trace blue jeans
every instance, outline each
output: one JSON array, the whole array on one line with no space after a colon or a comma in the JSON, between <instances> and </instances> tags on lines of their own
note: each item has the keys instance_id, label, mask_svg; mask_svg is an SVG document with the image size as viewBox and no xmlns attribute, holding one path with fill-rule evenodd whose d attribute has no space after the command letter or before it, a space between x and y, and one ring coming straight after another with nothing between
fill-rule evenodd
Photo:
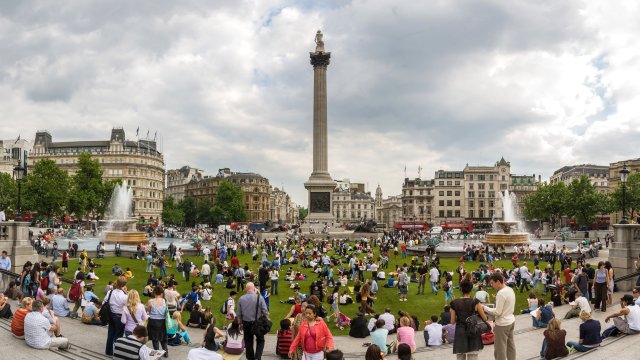
<instances>
[{"instance_id":1,"label":"blue jeans","mask_svg":"<svg viewBox=\"0 0 640 360\"><path fill-rule=\"evenodd\" d=\"M114 355L113 354L113 344L116 340L124 335L124 325L121 321L121 315L117 315L111 312L111 318L108 324L108 332L105 353L110 356Z\"/></svg>"},{"instance_id":2,"label":"blue jeans","mask_svg":"<svg viewBox=\"0 0 640 360\"><path fill-rule=\"evenodd\" d=\"M533 322L532 326L538 328L546 328L548 324L549 323L545 323L540 320L538 320L532 317Z\"/></svg>"},{"instance_id":3,"label":"blue jeans","mask_svg":"<svg viewBox=\"0 0 640 360\"><path fill-rule=\"evenodd\" d=\"M544 358L546 354L547 350L547 344L546 337L543 341L542 346L540 353L540 357Z\"/></svg>"},{"instance_id":4,"label":"blue jeans","mask_svg":"<svg viewBox=\"0 0 640 360\"><path fill-rule=\"evenodd\" d=\"M437 282L433 282L432 280L431 285L432 293L436 295L437 295L437 291L438 293L436 286Z\"/></svg>"},{"instance_id":5,"label":"blue jeans","mask_svg":"<svg viewBox=\"0 0 640 360\"><path fill-rule=\"evenodd\" d=\"M428 346L429 339L429 335L427 331L423 331L423 335L425 343L425 346Z\"/></svg>"},{"instance_id":6,"label":"blue jeans","mask_svg":"<svg viewBox=\"0 0 640 360\"><path fill-rule=\"evenodd\" d=\"M278 280L271 280L271 295L278 295Z\"/></svg>"},{"instance_id":7,"label":"blue jeans","mask_svg":"<svg viewBox=\"0 0 640 360\"><path fill-rule=\"evenodd\" d=\"M589 351L594 348L587 347L582 345L577 342L573 341L569 341L566 345L569 347L573 347L576 351L581 352L585 352Z\"/></svg>"}]
</instances>

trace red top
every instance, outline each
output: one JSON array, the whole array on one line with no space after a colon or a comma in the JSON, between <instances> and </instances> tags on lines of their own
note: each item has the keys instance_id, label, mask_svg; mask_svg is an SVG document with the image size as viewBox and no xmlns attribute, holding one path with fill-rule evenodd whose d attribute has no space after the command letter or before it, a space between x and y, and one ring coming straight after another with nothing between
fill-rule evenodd
<instances>
[{"instance_id":1,"label":"red top","mask_svg":"<svg viewBox=\"0 0 640 360\"><path fill-rule=\"evenodd\" d=\"M295 318L295 316L301 313L301 305L299 304L294 304L294 311L292 315L293 318Z\"/></svg>"},{"instance_id":2,"label":"red top","mask_svg":"<svg viewBox=\"0 0 640 360\"><path fill-rule=\"evenodd\" d=\"M334 343L333 338L325 322L320 317L310 329L308 321L304 321L300 326L299 332L293 341L290 347L290 351L294 352L299 344L301 344L304 351L310 353L316 353L323 350L329 350L334 348ZM312 345L307 336L311 337L315 346L309 346Z\"/></svg>"},{"instance_id":3,"label":"red top","mask_svg":"<svg viewBox=\"0 0 640 360\"><path fill-rule=\"evenodd\" d=\"M24 336L24 322L25 316L30 312L26 309L20 308L18 309L17 309L13 316L12 322L11 325L11 330L14 335L19 337Z\"/></svg>"},{"instance_id":4,"label":"red top","mask_svg":"<svg viewBox=\"0 0 640 360\"><path fill-rule=\"evenodd\" d=\"M239 259L237 257L233 257L231 260L231 266L234 267L238 267L239 265Z\"/></svg>"},{"instance_id":5,"label":"red top","mask_svg":"<svg viewBox=\"0 0 640 360\"><path fill-rule=\"evenodd\" d=\"M292 341L293 334L292 330L279 330L277 334L277 355L288 355L289 349L291 345Z\"/></svg>"}]
</instances>

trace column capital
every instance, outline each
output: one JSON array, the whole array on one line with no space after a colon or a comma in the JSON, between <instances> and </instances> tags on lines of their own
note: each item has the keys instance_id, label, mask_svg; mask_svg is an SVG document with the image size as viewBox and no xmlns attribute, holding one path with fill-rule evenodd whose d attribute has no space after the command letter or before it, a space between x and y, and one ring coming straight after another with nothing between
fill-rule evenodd
<instances>
[{"instance_id":1,"label":"column capital","mask_svg":"<svg viewBox=\"0 0 640 360\"><path fill-rule=\"evenodd\" d=\"M325 68L329 65L331 53L329 52L314 52L310 53L310 60L311 66L312 64L314 68L321 66L319 67L325 67Z\"/></svg>"}]
</instances>

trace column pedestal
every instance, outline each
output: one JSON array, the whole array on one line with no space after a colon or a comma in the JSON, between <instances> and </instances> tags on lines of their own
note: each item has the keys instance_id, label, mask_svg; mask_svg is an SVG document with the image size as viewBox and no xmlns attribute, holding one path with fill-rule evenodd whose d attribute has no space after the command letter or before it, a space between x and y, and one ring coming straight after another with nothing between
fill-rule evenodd
<instances>
[{"instance_id":1,"label":"column pedestal","mask_svg":"<svg viewBox=\"0 0 640 360\"><path fill-rule=\"evenodd\" d=\"M632 273L636 272L634 265L634 261L640 253L640 225L636 224L614 224L614 240L611 244L609 252L609 260L613 267L616 278ZM635 285L636 278L623 281L617 283L619 291L630 291Z\"/></svg>"}]
</instances>

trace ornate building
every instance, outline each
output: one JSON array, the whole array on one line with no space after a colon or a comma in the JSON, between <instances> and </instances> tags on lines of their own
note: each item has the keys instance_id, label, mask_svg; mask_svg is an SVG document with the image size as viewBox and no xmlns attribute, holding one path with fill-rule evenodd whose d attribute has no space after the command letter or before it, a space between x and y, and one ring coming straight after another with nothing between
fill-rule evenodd
<instances>
[{"instance_id":1,"label":"ornate building","mask_svg":"<svg viewBox=\"0 0 640 360\"><path fill-rule=\"evenodd\" d=\"M165 167L163 156L156 148L156 142L151 140L140 140L134 141L126 140L124 130L120 128L112 128L110 140L91 141L53 142L51 134L45 130L37 132L28 163L30 171L36 162L42 159L51 159L62 169L72 176L78 169L77 165L79 154L88 153L101 164L103 172L103 179L122 179L132 190L134 201L134 215L147 221L159 221L162 213L162 204L164 189L164 175Z\"/></svg>"},{"instance_id":2,"label":"ornate building","mask_svg":"<svg viewBox=\"0 0 640 360\"><path fill-rule=\"evenodd\" d=\"M264 222L270 218L270 193L271 189L268 179L256 173L249 173L231 172L229 168L224 168L219 170L215 177L207 176L200 179L192 180L186 185L185 196L194 198L196 202L203 201L208 201L213 204L215 203L218 187L220 182L225 179L241 187L244 195L243 200L248 216L248 220L252 222Z\"/></svg>"},{"instance_id":3,"label":"ornate building","mask_svg":"<svg viewBox=\"0 0 640 360\"><path fill-rule=\"evenodd\" d=\"M467 165L464 170L466 206L466 220L473 221L475 227L479 228L491 226L494 217L499 218L503 218L502 207L502 203L499 198L499 192L508 190L511 183L510 164L503 157L493 166L471 166Z\"/></svg>"},{"instance_id":4,"label":"ornate building","mask_svg":"<svg viewBox=\"0 0 640 360\"><path fill-rule=\"evenodd\" d=\"M298 207L291 200L290 196L283 190L276 187L271 190L270 195L270 218L274 224L296 223L299 216Z\"/></svg>"},{"instance_id":5,"label":"ornate building","mask_svg":"<svg viewBox=\"0 0 640 360\"><path fill-rule=\"evenodd\" d=\"M168 170L166 176L166 186L164 194L165 199L172 197L177 202L185 198L187 185L192 180L198 181L202 179L204 175L203 170L198 169L188 166L184 166L179 169Z\"/></svg>"},{"instance_id":6,"label":"ornate building","mask_svg":"<svg viewBox=\"0 0 640 360\"><path fill-rule=\"evenodd\" d=\"M391 196L386 199L383 199L383 193L380 185L377 186L375 198L375 219L377 223L386 225L386 229L392 229L397 221L402 220L402 199L401 195Z\"/></svg>"},{"instance_id":7,"label":"ornate building","mask_svg":"<svg viewBox=\"0 0 640 360\"><path fill-rule=\"evenodd\" d=\"M412 220L412 219L428 221L430 224L434 219L433 209L434 193L434 180L423 180L419 178L413 179L405 178L402 188L402 211L401 218L404 220Z\"/></svg>"},{"instance_id":8,"label":"ornate building","mask_svg":"<svg viewBox=\"0 0 640 360\"><path fill-rule=\"evenodd\" d=\"M29 151L31 148L31 144L29 140L17 138L18 139L0 140L0 173L6 173L13 176L14 167L21 163L23 166L27 165Z\"/></svg>"},{"instance_id":9,"label":"ornate building","mask_svg":"<svg viewBox=\"0 0 640 360\"><path fill-rule=\"evenodd\" d=\"M348 178L341 181L336 181L337 185L332 194L332 214L338 223L345 223L358 222L364 219L374 219L375 213L375 204L374 199L369 192L365 192L365 185L361 183L352 183Z\"/></svg>"},{"instance_id":10,"label":"ornate building","mask_svg":"<svg viewBox=\"0 0 640 360\"><path fill-rule=\"evenodd\" d=\"M549 180L551 184L562 182L568 185L574 180L578 180L581 176L586 175L599 192L604 193L609 192L609 183L608 179L610 174L610 167L606 166L587 164L577 165L565 166L555 171Z\"/></svg>"},{"instance_id":11,"label":"ornate building","mask_svg":"<svg viewBox=\"0 0 640 360\"><path fill-rule=\"evenodd\" d=\"M516 200L515 203L515 216L521 220L525 220L524 211L524 199L530 194L538 191L541 181L540 175L536 180L536 174L530 175L511 175L511 183L509 186L509 192L515 195Z\"/></svg>"}]
</instances>

